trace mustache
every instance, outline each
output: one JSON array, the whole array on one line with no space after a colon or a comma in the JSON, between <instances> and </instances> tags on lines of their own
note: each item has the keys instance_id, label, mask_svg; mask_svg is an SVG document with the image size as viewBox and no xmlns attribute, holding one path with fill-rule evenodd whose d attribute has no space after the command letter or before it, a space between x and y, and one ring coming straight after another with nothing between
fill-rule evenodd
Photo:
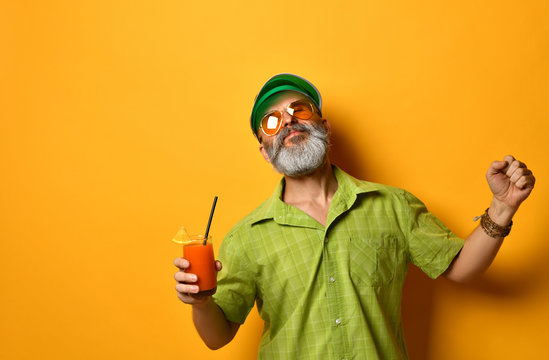
<instances>
[{"instance_id":1,"label":"mustache","mask_svg":"<svg viewBox=\"0 0 549 360\"><path fill-rule=\"evenodd\" d=\"M298 123L296 123L296 124L285 127L281 130L277 138L277 143L278 141L281 145L282 144L285 138L289 135L291 131L297 131L304 132L310 134L310 126Z\"/></svg>"},{"instance_id":2,"label":"mustache","mask_svg":"<svg viewBox=\"0 0 549 360\"><path fill-rule=\"evenodd\" d=\"M296 123L284 127L276 137L271 146L267 148L268 153L271 160L276 159L283 148L285 147L284 142L285 138L293 131L299 131L307 134L312 137L322 137L326 135L323 130L321 124L307 124Z\"/></svg>"}]
</instances>

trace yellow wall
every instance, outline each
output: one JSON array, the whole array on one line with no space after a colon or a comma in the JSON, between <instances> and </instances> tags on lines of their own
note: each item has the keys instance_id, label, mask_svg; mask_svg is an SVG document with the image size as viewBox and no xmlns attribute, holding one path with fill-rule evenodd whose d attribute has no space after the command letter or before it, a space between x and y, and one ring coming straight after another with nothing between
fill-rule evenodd
<instances>
[{"instance_id":1,"label":"yellow wall","mask_svg":"<svg viewBox=\"0 0 549 360\"><path fill-rule=\"evenodd\" d=\"M220 195L212 230L217 246L230 227L270 195L279 178L260 155L247 123L251 104L260 85L275 72L295 72L314 82L324 95L324 114L335 130L334 160L355 176L408 189L419 197L456 233L465 237L476 225L470 219L488 207L491 198L483 176L491 161L512 153L532 167L539 183L515 218L515 226L488 274L471 286L459 286L442 279L433 281L413 268L406 285L403 312L411 359L536 359L546 346L549 293L547 255L547 188L549 69L549 3L545 1L306 1L99 1L0 2L0 359L118 359L254 359L262 325L255 309L231 345L216 352L208 351L191 327L190 310L175 297L172 260L182 252L170 240L182 224L197 233L204 228L213 196Z\"/></svg>"}]
</instances>

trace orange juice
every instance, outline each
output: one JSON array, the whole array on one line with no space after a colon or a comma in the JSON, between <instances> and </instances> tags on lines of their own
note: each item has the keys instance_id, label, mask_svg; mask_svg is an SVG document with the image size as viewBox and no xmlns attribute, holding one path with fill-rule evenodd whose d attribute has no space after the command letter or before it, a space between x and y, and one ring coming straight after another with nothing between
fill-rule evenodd
<instances>
[{"instance_id":1,"label":"orange juice","mask_svg":"<svg viewBox=\"0 0 549 360\"><path fill-rule=\"evenodd\" d=\"M210 295L215 294L217 282L216 277L217 273L215 265L213 246L209 237L207 244L203 245L203 238L193 238L191 242L184 245L183 248L183 257L189 261L190 265L186 270L187 273L191 273L197 275L197 280L194 284L199 287L199 291L198 295Z\"/></svg>"}]
</instances>

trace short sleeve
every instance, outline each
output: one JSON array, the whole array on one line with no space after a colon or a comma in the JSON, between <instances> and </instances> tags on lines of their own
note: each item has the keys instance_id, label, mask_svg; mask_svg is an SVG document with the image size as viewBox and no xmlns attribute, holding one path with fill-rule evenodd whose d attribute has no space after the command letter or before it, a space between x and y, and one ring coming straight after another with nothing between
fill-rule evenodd
<instances>
[{"instance_id":1,"label":"short sleeve","mask_svg":"<svg viewBox=\"0 0 549 360\"><path fill-rule=\"evenodd\" d=\"M228 235L222 243L219 251L218 258L222 264L222 269L218 274L217 290L213 297L214 301L223 311L227 320L237 323L243 324L247 316L253 307L256 296L256 289L254 277L246 253L239 244L240 239L232 237L234 235Z\"/></svg>"},{"instance_id":2,"label":"short sleeve","mask_svg":"<svg viewBox=\"0 0 549 360\"><path fill-rule=\"evenodd\" d=\"M408 250L410 261L419 268L431 278L436 278L442 274L449 266L455 257L463 247L465 241L454 234L437 218L431 213L427 209L423 203L413 195L405 191L404 195L407 217L405 228L408 245Z\"/></svg>"}]
</instances>

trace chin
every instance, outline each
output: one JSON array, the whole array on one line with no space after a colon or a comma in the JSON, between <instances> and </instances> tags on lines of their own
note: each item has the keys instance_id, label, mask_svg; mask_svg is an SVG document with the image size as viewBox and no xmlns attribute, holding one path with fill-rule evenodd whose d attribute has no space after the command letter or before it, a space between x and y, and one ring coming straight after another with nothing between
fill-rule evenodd
<instances>
[{"instance_id":1,"label":"chin","mask_svg":"<svg viewBox=\"0 0 549 360\"><path fill-rule=\"evenodd\" d=\"M326 157L323 162L317 166L306 169L299 169L299 171L286 171L289 173L285 173L275 168L278 172L284 175L289 177L298 178L308 176L314 173L325 165L327 161Z\"/></svg>"}]
</instances>

